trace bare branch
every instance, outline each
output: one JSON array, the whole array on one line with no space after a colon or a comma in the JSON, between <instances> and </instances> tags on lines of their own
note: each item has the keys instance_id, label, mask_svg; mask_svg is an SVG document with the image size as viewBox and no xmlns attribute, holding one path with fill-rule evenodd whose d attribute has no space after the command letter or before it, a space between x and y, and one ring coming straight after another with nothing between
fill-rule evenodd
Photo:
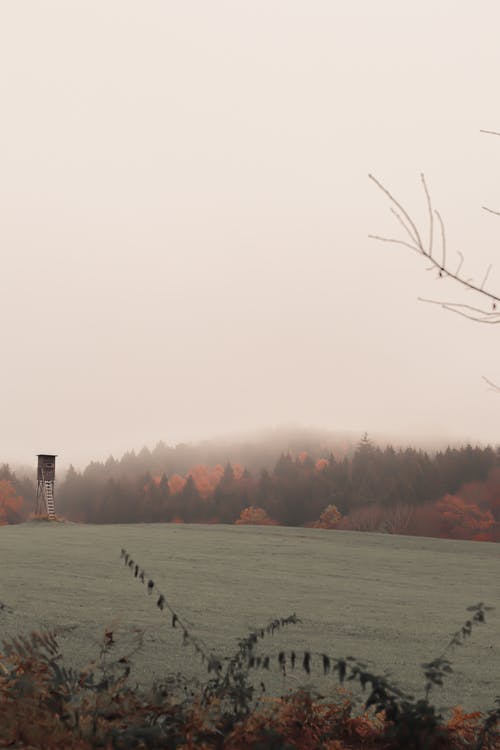
<instances>
[{"instance_id":1,"label":"bare branch","mask_svg":"<svg viewBox=\"0 0 500 750\"><path fill-rule=\"evenodd\" d=\"M500 312L492 312L463 303L444 302L440 300L433 300L419 297L418 300L429 304L434 304L474 321L492 324L500 324ZM472 313L477 313L474 315L470 314Z\"/></svg>"},{"instance_id":2,"label":"bare branch","mask_svg":"<svg viewBox=\"0 0 500 750\"><path fill-rule=\"evenodd\" d=\"M490 213L495 215L500 216L500 211L494 210L489 208L485 206L482 206L482 209Z\"/></svg>"},{"instance_id":3,"label":"bare branch","mask_svg":"<svg viewBox=\"0 0 500 750\"><path fill-rule=\"evenodd\" d=\"M411 229L404 221L404 220L395 208L391 206L390 210L407 233L409 237L413 244L415 241L415 239L412 233Z\"/></svg>"},{"instance_id":4,"label":"bare branch","mask_svg":"<svg viewBox=\"0 0 500 750\"><path fill-rule=\"evenodd\" d=\"M490 130L480 129L480 132L484 134L489 134L497 136L500 136L500 132Z\"/></svg>"},{"instance_id":5,"label":"bare branch","mask_svg":"<svg viewBox=\"0 0 500 750\"><path fill-rule=\"evenodd\" d=\"M390 200L400 211L407 220L411 227L414 233L414 237L413 238L416 244L420 247L422 246L422 242L417 228L415 224L409 215L403 207L392 195L373 175L369 174L369 178L378 186L380 190L385 193Z\"/></svg>"},{"instance_id":6,"label":"bare branch","mask_svg":"<svg viewBox=\"0 0 500 750\"><path fill-rule=\"evenodd\" d=\"M429 216L429 242L428 253L432 258L433 242L434 216L434 214L430 195L425 179L424 173L421 173L421 179L427 201ZM439 214L436 213L440 219ZM444 266L444 260L443 263Z\"/></svg>"},{"instance_id":7,"label":"bare branch","mask_svg":"<svg viewBox=\"0 0 500 750\"><path fill-rule=\"evenodd\" d=\"M500 323L499 319L492 320L485 316L476 316L463 312L457 308L457 306L442 304L441 303L441 307L474 322L489 324L496 324Z\"/></svg>"},{"instance_id":8,"label":"bare branch","mask_svg":"<svg viewBox=\"0 0 500 750\"><path fill-rule=\"evenodd\" d=\"M446 265L446 237L444 224L441 216L439 212L435 209L435 213L438 219L440 227L441 232L442 252L442 269L445 269Z\"/></svg>"},{"instance_id":9,"label":"bare branch","mask_svg":"<svg viewBox=\"0 0 500 750\"><path fill-rule=\"evenodd\" d=\"M500 393L500 386L491 381L483 375L482 378L490 387L490 389L498 393Z\"/></svg>"},{"instance_id":10,"label":"bare branch","mask_svg":"<svg viewBox=\"0 0 500 750\"><path fill-rule=\"evenodd\" d=\"M492 267L492 263L491 265L490 263L487 269L480 288L483 289L485 283L488 277Z\"/></svg>"},{"instance_id":11,"label":"bare branch","mask_svg":"<svg viewBox=\"0 0 500 750\"><path fill-rule=\"evenodd\" d=\"M369 235L370 238L385 242L402 245L424 256L431 264L430 268L437 269L439 277L450 278L467 290L475 292L490 300L493 305L493 309L497 309L495 304L500 302L500 297L484 288L491 269L491 265L488 269L481 285L476 284L472 277L464 277L461 273L464 258L462 253L458 252L460 262L456 270L452 271L447 264L447 247L445 227L441 216L438 210L433 209L430 195L423 173L421 178L429 215L429 248L424 247L419 230L410 215L402 205L382 183L370 174L369 177L388 198L393 205L391 210L412 241L411 243L400 239ZM434 235L434 215L437 219L440 229L442 253L440 262L432 255ZM437 303L449 309L471 318L477 320L463 311L468 307L453 303ZM480 318L481 322L499 322L496 320L488 320L492 316L496 318L498 314L476 309L484 318ZM399 211L394 210L395 205Z\"/></svg>"},{"instance_id":12,"label":"bare branch","mask_svg":"<svg viewBox=\"0 0 500 750\"><path fill-rule=\"evenodd\" d=\"M486 309L463 303L449 302L420 298L419 300L430 304L434 304L474 322L493 324L500 324L500 312L497 308L497 303L500 303L500 296L484 288L493 267L490 263L479 286L475 283L473 277L466 277L461 273L464 262L463 252L457 251L459 262L454 273L447 264L447 249L445 225L439 211L433 208L431 196L423 172L421 179L427 205L429 226L428 231L428 248L424 246L417 226L407 211L384 185L371 174L368 176L386 196L392 205L390 209L398 222L410 239L410 242L396 238L391 238L374 235L369 235L370 238L380 241L404 246L425 257L431 263L427 270L437 270L439 278L450 278L466 290L475 292L490 301L491 309ZM439 225L441 244L441 263L433 255L434 245L434 221L435 217ZM493 391L500 394L500 386L483 376L483 380L488 384ZM500 217L500 211L482 205L482 210ZM500 137L500 131L482 130L479 132ZM395 523L400 520L395 517Z\"/></svg>"},{"instance_id":13,"label":"bare branch","mask_svg":"<svg viewBox=\"0 0 500 750\"><path fill-rule=\"evenodd\" d=\"M420 254L419 248L406 242L402 240L374 235L368 235L369 239L374 239L382 242L399 244L407 247L411 249Z\"/></svg>"}]
</instances>

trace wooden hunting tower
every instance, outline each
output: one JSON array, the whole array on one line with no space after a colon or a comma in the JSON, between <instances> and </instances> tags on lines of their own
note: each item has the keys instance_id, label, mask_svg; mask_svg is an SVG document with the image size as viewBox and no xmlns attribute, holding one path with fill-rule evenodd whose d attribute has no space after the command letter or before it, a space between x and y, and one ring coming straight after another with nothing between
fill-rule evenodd
<instances>
[{"instance_id":1,"label":"wooden hunting tower","mask_svg":"<svg viewBox=\"0 0 500 750\"><path fill-rule=\"evenodd\" d=\"M35 512L37 516L46 516L50 520L56 520L54 500L55 472L55 463L56 455L38 454L37 482L36 505Z\"/></svg>"}]
</instances>

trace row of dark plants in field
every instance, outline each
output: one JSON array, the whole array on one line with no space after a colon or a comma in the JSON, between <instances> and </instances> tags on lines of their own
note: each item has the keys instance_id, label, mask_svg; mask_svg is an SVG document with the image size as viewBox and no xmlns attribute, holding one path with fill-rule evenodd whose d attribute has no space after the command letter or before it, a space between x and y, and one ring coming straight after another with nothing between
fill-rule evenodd
<instances>
[{"instance_id":1,"label":"row of dark plants in field","mask_svg":"<svg viewBox=\"0 0 500 750\"><path fill-rule=\"evenodd\" d=\"M193 648L207 667L206 679L196 682L179 677L154 684L149 691L141 691L129 678L135 652L121 656L112 630L105 631L98 659L88 669L80 671L64 666L55 632L34 633L4 641L0 656L0 748L91 750L95 748L167 748L187 750L286 750L344 750L351 749L412 750L500 749L500 704L485 714L454 709L444 718L431 701L434 689L453 676L449 653L469 638L475 626L484 623L488 608L481 603L469 608L468 618L438 657L423 665L423 688L421 697L409 696L385 675L379 675L357 660L324 653L264 650L266 642L278 630L300 622L295 615L275 620L239 639L235 650L225 658L212 653L208 646L191 632L168 599L136 561L123 548L121 556L128 570L181 635L182 643ZM291 670L300 670L307 674L318 670L333 677L331 696L325 700L301 689L278 698L266 694L265 677L272 669L284 674ZM345 686L360 684L365 692L364 706L359 710ZM137 649L142 645L139 632Z\"/></svg>"}]
</instances>

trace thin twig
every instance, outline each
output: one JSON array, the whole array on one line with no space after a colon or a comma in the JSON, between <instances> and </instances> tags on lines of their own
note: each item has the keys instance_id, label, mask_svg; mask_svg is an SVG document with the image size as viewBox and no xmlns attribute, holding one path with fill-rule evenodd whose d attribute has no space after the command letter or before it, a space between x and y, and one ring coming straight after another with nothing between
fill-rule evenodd
<instances>
[{"instance_id":1,"label":"thin twig","mask_svg":"<svg viewBox=\"0 0 500 750\"><path fill-rule=\"evenodd\" d=\"M491 324L496 324L500 323L500 313L492 313L466 304L447 302L418 297L418 301L437 305L445 309L460 315L476 322L481 322ZM463 310L469 310L478 313L478 315L471 315Z\"/></svg>"},{"instance_id":2,"label":"thin twig","mask_svg":"<svg viewBox=\"0 0 500 750\"><path fill-rule=\"evenodd\" d=\"M421 254L421 252L419 248L405 241L394 238L388 238L380 236L374 235L368 235L369 238L377 240L383 242L398 244L402 245L409 248L418 253Z\"/></svg>"},{"instance_id":3,"label":"thin twig","mask_svg":"<svg viewBox=\"0 0 500 750\"><path fill-rule=\"evenodd\" d=\"M482 206L482 209L490 213L495 215L500 216L500 211L489 208L485 206Z\"/></svg>"},{"instance_id":4,"label":"thin twig","mask_svg":"<svg viewBox=\"0 0 500 750\"><path fill-rule=\"evenodd\" d=\"M486 271L485 275L481 284L481 289L485 288L484 287L484 285L488 277L492 267L492 263L491 265L490 263Z\"/></svg>"},{"instance_id":5,"label":"thin twig","mask_svg":"<svg viewBox=\"0 0 500 750\"><path fill-rule=\"evenodd\" d=\"M424 174L421 172L421 179L427 201L429 216L429 244L428 253L432 258L433 242L434 218L434 213L431 199L429 191L426 183ZM443 242L443 266L445 263L445 245ZM439 214L436 213L440 220Z\"/></svg>"},{"instance_id":6,"label":"thin twig","mask_svg":"<svg viewBox=\"0 0 500 750\"><path fill-rule=\"evenodd\" d=\"M493 382L484 376L482 376L482 379L489 385L492 390L496 392L500 392L500 386Z\"/></svg>"},{"instance_id":7,"label":"thin twig","mask_svg":"<svg viewBox=\"0 0 500 750\"><path fill-rule=\"evenodd\" d=\"M410 228L406 224L401 216L395 208L391 206L390 209L393 214L404 229L405 230L412 241L412 243L415 241L412 233Z\"/></svg>"},{"instance_id":8,"label":"thin twig","mask_svg":"<svg viewBox=\"0 0 500 750\"><path fill-rule=\"evenodd\" d=\"M422 242L417 228L415 224L407 212L399 202L392 195L373 175L369 174L369 178L388 196L391 201L401 212L405 217L410 225L414 233L414 239L417 245L420 247L422 246Z\"/></svg>"},{"instance_id":9,"label":"thin twig","mask_svg":"<svg viewBox=\"0 0 500 750\"><path fill-rule=\"evenodd\" d=\"M444 223L440 214L438 210L434 210L436 215L439 223L441 233L442 253L442 259L441 270L444 270L446 267L446 235L445 230Z\"/></svg>"}]
</instances>

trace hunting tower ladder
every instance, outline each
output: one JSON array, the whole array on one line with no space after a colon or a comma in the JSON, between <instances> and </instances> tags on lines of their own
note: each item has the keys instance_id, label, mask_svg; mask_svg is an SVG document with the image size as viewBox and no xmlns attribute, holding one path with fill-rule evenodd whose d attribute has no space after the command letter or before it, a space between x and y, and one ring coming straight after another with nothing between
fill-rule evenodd
<instances>
[{"instance_id":1,"label":"hunting tower ladder","mask_svg":"<svg viewBox=\"0 0 500 750\"><path fill-rule=\"evenodd\" d=\"M38 518L46 516L49 520L56 520L54 500L55 472L55 463L56 455L38 454L37 481L37 485L35 514Z\"/></svg>"}]
</instances>

